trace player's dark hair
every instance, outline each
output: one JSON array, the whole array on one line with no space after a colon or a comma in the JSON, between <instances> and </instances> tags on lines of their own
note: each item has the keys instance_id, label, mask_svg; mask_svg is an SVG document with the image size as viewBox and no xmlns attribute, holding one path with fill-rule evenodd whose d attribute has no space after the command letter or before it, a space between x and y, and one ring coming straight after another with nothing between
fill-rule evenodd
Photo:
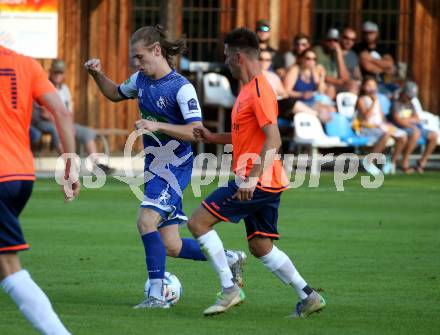
<instances>
[{"instance_id":1,"label":"player's dark hair","mask_svg":"<svg viewBox=\"0 0 440 335\"><path fill-rule=\"evenodd\" d=\"M176 40L172 41L168 39L167 32L161 25L157 25L153 26L146 26L141 28L134 32L131 38L131 43L132 45L140 41L143 42L145 47L152 45L154 43L159 42L161 47L161 51L163 56L166 60L170 67L174 68L174 61L173 56L175 56L183 53L187 51L186 43L186 39L184 35Z\"/></svg>"},{"instance_id":2,"label":"player's dark hair","mask_svg":"<svg viewBox=\"0 0 440 335\"><path fill-rule=\"evenodd\" d=\"M259 43L257 35L252 31L247 28L241 27L234 30L227 34L224 43L228 45L228 47L234 49L239 50L253 57L254 58L258 58L259 52Z\"/></svg>"}]
</instances>

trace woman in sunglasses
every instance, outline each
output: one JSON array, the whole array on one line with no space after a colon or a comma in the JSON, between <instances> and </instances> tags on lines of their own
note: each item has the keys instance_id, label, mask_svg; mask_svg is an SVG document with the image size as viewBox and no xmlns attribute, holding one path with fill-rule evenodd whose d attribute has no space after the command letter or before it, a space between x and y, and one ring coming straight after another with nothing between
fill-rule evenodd
<instances>
[{"instance_id":1,"label":"woman in sunglasses","mask_svg":"<svg viewBox=\"0 0 440 335\"><path fill-rule=\"evenodd\" d=\"M284 83L285 89L289 92L289 96L297 99L306 105L310 109L314 110L314 112L320 119L324 123L331 119L331 113L336 111L335 107L328 103L329 98L324 95L325 89L325 71L323 67L318 65L316 61L316 54L314 50L310 48L308 48L299 55L298 63L291 67L285 78Z\"/></svg>"}]
</instances>

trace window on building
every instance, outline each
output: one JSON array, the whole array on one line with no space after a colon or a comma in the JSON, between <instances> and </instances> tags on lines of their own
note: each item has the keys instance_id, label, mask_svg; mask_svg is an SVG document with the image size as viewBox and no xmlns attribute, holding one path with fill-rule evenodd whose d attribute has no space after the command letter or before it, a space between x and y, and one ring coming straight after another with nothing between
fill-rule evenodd
<instances>
[{"instance_id":1,"label":"window on building","mask_svg":"<svg viewBox=\"0 0 440 335\"><path fill-rule=\"evenodd\" d=\"M133 0L133 16L134 22L133 31L137 30L143 26L155 25L161 23L160 18L161 20L161 0Z\"/></svg>"},{"instance_id":2,"label":"window on building","mask_svg":"<svg viewBox=\"0 0 440 335\"><path fill-rule=\"evenodd\" d=\"M230 15L235 10L232 8L226 8L222 5L223 1L219 0L183 0L183 24L182 33L186 34L188 41L188 56L191 61L204 61L215 62L220 60L222 47L221 40L221 21L222 15L226 13Z\"/></svg>"}]
</instances>

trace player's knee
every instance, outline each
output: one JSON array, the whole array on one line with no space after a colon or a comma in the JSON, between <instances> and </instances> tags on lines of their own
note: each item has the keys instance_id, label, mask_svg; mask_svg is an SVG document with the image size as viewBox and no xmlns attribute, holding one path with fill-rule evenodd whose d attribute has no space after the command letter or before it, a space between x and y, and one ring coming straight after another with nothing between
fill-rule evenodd
<instances>
[{"instance_id":1,"label":"player's knee","mask_svg":"<svg viewBox=\"0 0 440 335\"><path fill-rule=\"evenodd\" d=\"M206 233L210 230L212 225L211 223L206 221L203 210L201 207L195 211L189 220L187 225L189 230L193 235L194 237L198 237L205 234Z\"/></svg>"},{"instance_id":2,"label":"player's knee","mask_svg":"<svg viewBox=\"0 0 440 335\"><path fill-rule=\"evenodd\" d=\"M143 235L147 233L151 232L157 229L156 225L152 222L148 220L142 219L144 218L139 218L137 222L137 227L140 234Z\"/></svg>"},{"instance_id":3,"label":"player's knee","mask_svg":"<svg viewBox=\"0 0 440 335\"><path fill-rule=\"evenodd\" d=\"M250 252L253 256L258 258L262 257L266 255L271 251L273 247L273 243L271 239L267 238L266 238L255 237L248 241L248 247Z\"/></svg>"},{"instance_id":4,"label":"player's knee","mask_svg":"<svg viewBox=\"0 0 440 335\"><path fill-rule=\"evenodd\" d=\"M12 274L21 270L21 267L20 262L18 256L16 252L10 252L12 253L8 253L0 254L0 281Z\"/></svg>"},{"instance_id":5,"label":"player's knee","mask_svg":"<svg viewBox=\"0 0 440 335\"><path fill-rule=\"evenodd\" d=\"M165 245L166 249L167 256L172 257L177 257L179 256L181 247L179 247L174 244L167 244Z\"/></svg>"},{"instance_id":6,"label":"player's knee","mask_svg":"<svg viewBox=\"0 0 440 335\"><path fill-rule=\"evenodd\" d=\"M182 243L180 238L167 238L162 235L162 240L166 249L167 256L174 257L178 257L180 253L182 247Z\"/></svg>"},{"instance_id":7,"label":"player's knee","mask_svg":"<svg viewBox=\"0 0 440 335\"><path fill-rule=\"evenodd\" d=\"M198 223L197 219L196 219L193 217L191 217L188 222L187 225L187 226L189 230L193 235L194 236L199 236L198 234L200 230L200 226Z\"/></svg>"}]
</instances>

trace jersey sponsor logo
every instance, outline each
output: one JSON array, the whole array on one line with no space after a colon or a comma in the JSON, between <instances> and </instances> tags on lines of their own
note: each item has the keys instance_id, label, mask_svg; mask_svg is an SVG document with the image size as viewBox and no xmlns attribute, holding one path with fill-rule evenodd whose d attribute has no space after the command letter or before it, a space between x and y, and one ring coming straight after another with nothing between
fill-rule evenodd
<instances>
[{"instance_id":1,"label":"jersey sponsor logo","mask_svg":"<svg viewBox=\"0 0 440 335\"><path fill-rule=\"evenodd\" d=\"M157 107L161 109L164 109L167 105L167 101L166 97L160 96L158 100L156 102Z\"/></svg>"},{"instance_id":2,"label":"jersey sponsor logo","mask_svg":"<svg viewBox=\"0 0 440 335\"><path fill-rule=\"evenodd\" d=\"M210 204L215 210L219 211L220 209L220 207L213 201L211 201Z\"/></svg>"},{"instance_id":3,"label":"jersey sponsor logo","mask_svg":"<svg viewBox=\"0 0 440 335\"><path fill-rule=\"evenodd\" d=\"M143 89L141 88L139 88L138 93L138 97L141 98L142 98L143 93Z\"/></svg>"},{"instance_id":4,"label":"jersey sponsor logo","mask_svg":"<svg viewBox=\"0 0 440 335\"><path fill-rule=\"evenodd\" d=\"M198 107L197 102L195 98L191 98L187 103L188 105L188 109L191 110L198 110Z\"/></svg>"}]
</instances>

